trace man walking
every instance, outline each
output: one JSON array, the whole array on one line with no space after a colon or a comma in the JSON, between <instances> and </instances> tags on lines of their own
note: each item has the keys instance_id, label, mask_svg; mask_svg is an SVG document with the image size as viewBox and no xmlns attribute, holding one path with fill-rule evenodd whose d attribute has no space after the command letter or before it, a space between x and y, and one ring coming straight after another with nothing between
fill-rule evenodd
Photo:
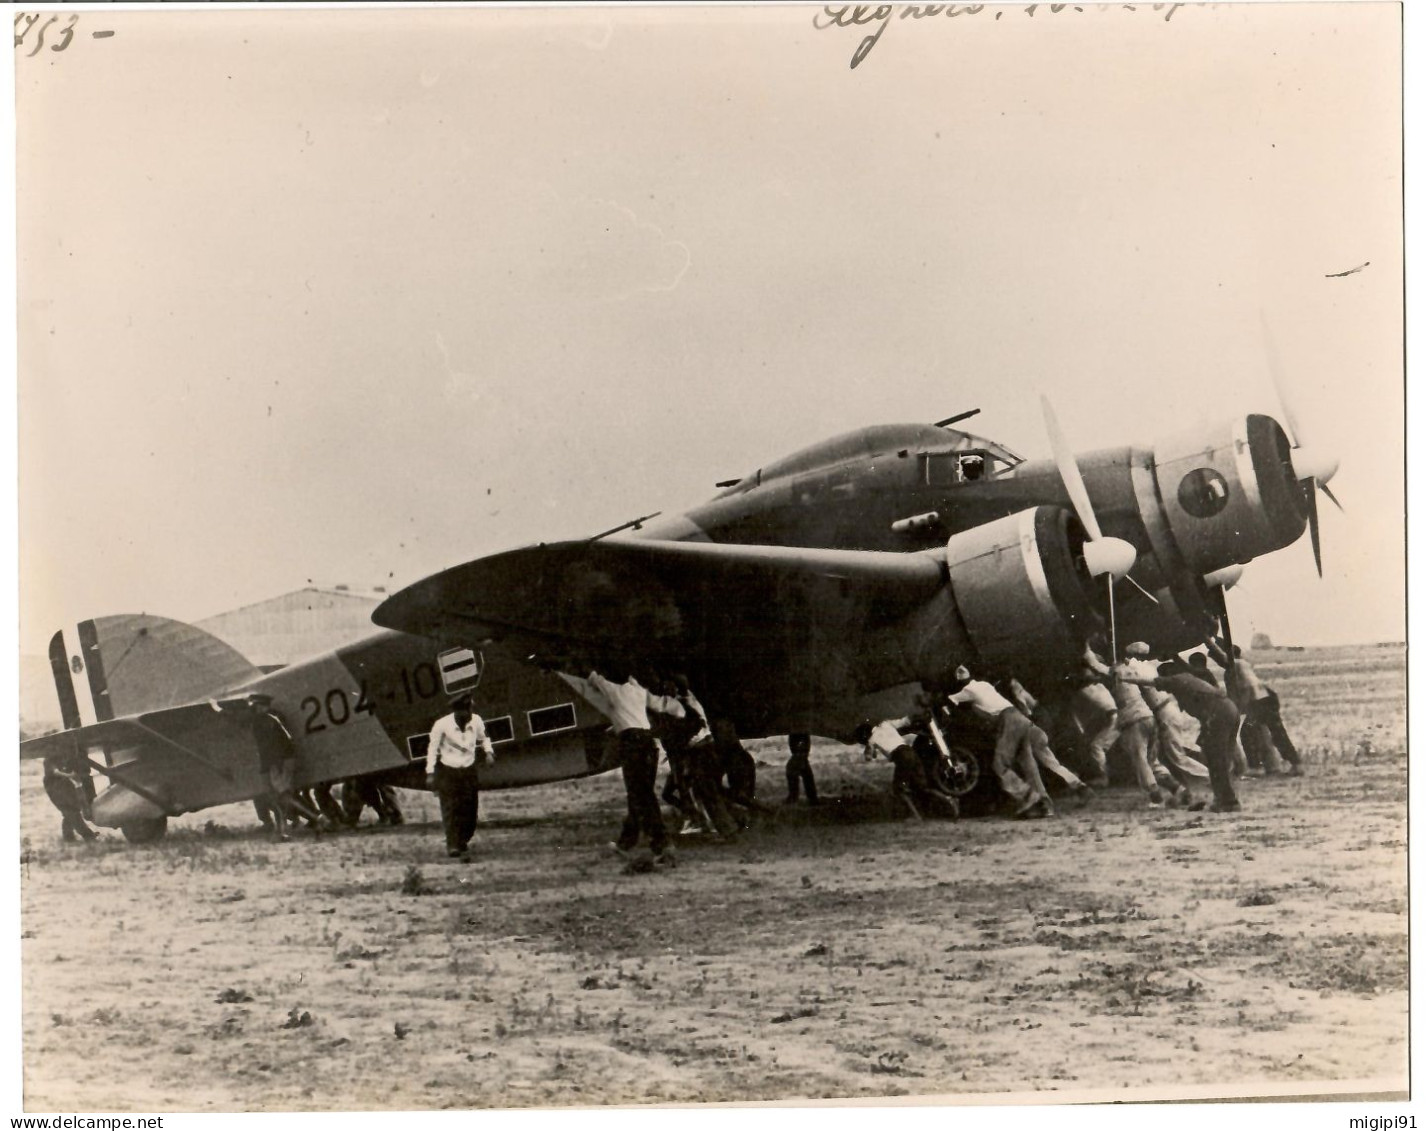
<instances>
[{"instance_id":1,"label":"man walking","mask_svg":"<svg viewBox=\"0 0 1428 1131\"><path fill-rule=\"evenodd\" d=\"M463 693L450 701L452 712L438 719L431 730L426 758L426 785L437 793L439 799L448 856L465 861L469 859L468 846L477 826L479 803L478 748L486 765L493 764L495 759L493 748L481 718L475 714L472 696Z\"/></svg>"}]
</instances>

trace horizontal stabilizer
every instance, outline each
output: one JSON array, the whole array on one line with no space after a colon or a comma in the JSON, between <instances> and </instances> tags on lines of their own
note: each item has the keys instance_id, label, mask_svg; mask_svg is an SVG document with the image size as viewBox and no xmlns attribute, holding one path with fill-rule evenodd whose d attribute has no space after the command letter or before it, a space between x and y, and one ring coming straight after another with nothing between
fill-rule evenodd
<instances>
[{"instance_id":1,"label":"horizontal stabilizer","mask_svg":"<svg viewBox=\"0 0 1428 1131\"><path fill-rule=\"evenodd\" d=\"M148 755L166 754L209 769L226 779L232 774L224 759L214 759L212 751L238 751L246 749L250 734L247 716L241 712L217 710L206 701L105 721L22 741L20 747L21 759L45 758L52 754L71 755L77 750L107 749L144 750Z\"/></svg>"},{"instance_id":2,"label":"horizontal stabilizer","mask_svg":"<svg viewBox=\"0 0 1428 1131\"><path fill-rule=\"evenodd\" d=\"M257 764L249 715L245 710L221 709L214 703L198 702L95 723L20 742L21 759L60 757L72 764L85 760L108 779L170 815L187 811L215 790L244 792L244 782L253 777Z\"/></svg>"}]
</instances>

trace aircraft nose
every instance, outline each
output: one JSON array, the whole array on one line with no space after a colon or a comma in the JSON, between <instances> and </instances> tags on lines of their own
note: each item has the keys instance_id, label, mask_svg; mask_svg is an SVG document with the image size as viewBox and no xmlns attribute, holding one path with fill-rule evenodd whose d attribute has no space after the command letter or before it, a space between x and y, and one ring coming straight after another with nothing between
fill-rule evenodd
<instances>
[{"instance_id":1,"label":"aircraft nose","mask_svg":"<svg viewBox=\"0 0 1428 1131\"><path fill-rule=\"evenodd\" d=\"M1199 424L1155 442L1154 463L1163 517L1186 564L1196 573L1206 573L1286 547L1300 537L1307 520L1306 506L1294 467L1290 442L1283 428L1271 417L1255 414L1217 424Z\"/></svg>"},{"instance_id":2,"label":"aircraft nose","mask_svg":"<svg viewBox=\"0 0 1428 1131\"><path fill-rule=\"evenodd\" d=\"M1284 428L1273 417L1252 413L1246 419L1245 428L1257 490L1263 511L1275 543L1260 553L1279 549L1296 541L1305 529L1307 513L1296 467L1295 452Z\"/></svg>"}]
</instances>

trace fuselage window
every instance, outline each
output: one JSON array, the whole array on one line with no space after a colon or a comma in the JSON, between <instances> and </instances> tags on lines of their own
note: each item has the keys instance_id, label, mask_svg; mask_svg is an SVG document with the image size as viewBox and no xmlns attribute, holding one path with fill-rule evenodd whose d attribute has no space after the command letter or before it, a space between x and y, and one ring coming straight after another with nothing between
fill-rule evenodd
<instances>
[{"instance_id":1,"label":"fuselage window","mask_svg":"<svg viewBox=\"0 0 1428 1131\"><path fill-rule=\"evenodd\" d=\"M527 712L529 728L532 736L575 728L577 723L573 704L567 703Z\"/></svg>"}]
</instances>

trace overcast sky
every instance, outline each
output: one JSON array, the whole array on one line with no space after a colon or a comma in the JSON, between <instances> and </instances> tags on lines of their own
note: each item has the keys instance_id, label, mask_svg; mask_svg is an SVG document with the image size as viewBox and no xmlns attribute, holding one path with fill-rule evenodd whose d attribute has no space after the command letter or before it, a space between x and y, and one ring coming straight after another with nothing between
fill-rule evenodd
<instances>
[{"instance_id":1,"label":"overcast sky","mask_svg":"<svg viewBox=\"0 0 1428 1131\"><path fill-rule=\"evenodd\" d=\"M1077 449L1151 441L1189 421L1277 410L1259 325L1263 310L1300 399L1303 430L1343 458L1333 488L1349 514L1324 508L1325 580L1316 580L1307 541L1253 565L1232 598L1237 630L1304 644L1403 639L1403 427L1399 12L1394 4L1016 8L916 20L893 17L856 69L849 65L869 27L833 28L814 6L752 10L82 12L58 53L60 19L34 56L17 49L21 650L36 653L67 619L140 610L193 620L312 583L397 586L474 556L526 542L591 533L644 513L692 506L730 479L801 446L866 423L936 419L981 406L973 428L1030 456L1048 455L1037 397L1049 392Z\"/></svg>"}]
</instances>

